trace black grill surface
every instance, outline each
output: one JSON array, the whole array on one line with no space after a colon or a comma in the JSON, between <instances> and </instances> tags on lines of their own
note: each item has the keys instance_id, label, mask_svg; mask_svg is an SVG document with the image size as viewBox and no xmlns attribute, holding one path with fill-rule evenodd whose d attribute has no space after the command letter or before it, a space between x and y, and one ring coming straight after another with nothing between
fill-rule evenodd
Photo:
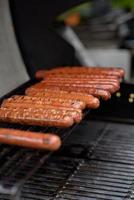
<instances>
[{"instance_id":1,"label":"black grill surface","mask_svg":"<svg viewBox=\"0 0 134 200\"><path fill-rule=\"evenodd\" d=\"M60 135L64 143L60 151L54 153L21 148L0 144L0 199L3 200L76 200L104 199L111 200L124 200L134 199L134 126L131 124L126 124L96 121L90 121L90 114L88 118L77 126L68 129L48 128L29 126L6 124L0 124L0 126L40 132L52 131ZM23 93L23 90L19 89L17 93Z\"/></svg>"},{"instance_id":2,"label":"black grill surface","mask_svg":"<svg viewBox=\"0 0 134 200\"><path fill-rule=\"evenodd\" d=\"M77 167L60 190L57 195L55 199L78 199L82 200L97 199L110 199L115 200L130 199L134 198L133 192L134 193L133 187L134 181L134 145L133 147L134 141L134 128L132 125L112 124L108 124L105 128L101 135L99 140L96 145L91 148L87 152L87 158L82 159L79 163ZM98 122L94 123L94 129L96 125L97 127L97 123Z\"/></svg>"},{"instance_id":3,"label":"black grill surface","mask_svg":"<svg viewBox=\"0 0 134 200\"><path fill-rule=\"evenodd\" d=\"M134 144L134 126L121 124L97 122L90 121L81 123L76 129L83 130L84 134L81 133L74 130L71 136L69 137L60 151L50 156L46 161L41 163L38 169L24 182L23 186L16 196L16 199L27 200L81 200L100 199L123 200L134 199ZM16 180L17 168L15 164L17 160L19 164L20 157L16 157L19 150L20 155L27 154L31 156L26 165L22 166L18 164L19 169L18 178L24 175L26 170L32 169L35 162L44 156L44 152L31 151L20 149L14 153L16 160L9 163L8 170L13 172L12 181ZM8 155L8 151L6 152L6 146L1 146L5 151L6 156L3 154L5 160ZM0 194L0 199L9 199L9 196ZM11 152L17 148L12 147L9 152ZM14 195L11 199L15 199ZM0 170L2 172L2 166ZM3 159L0 160L2 163Z\"/></svg>"}]
</instances>

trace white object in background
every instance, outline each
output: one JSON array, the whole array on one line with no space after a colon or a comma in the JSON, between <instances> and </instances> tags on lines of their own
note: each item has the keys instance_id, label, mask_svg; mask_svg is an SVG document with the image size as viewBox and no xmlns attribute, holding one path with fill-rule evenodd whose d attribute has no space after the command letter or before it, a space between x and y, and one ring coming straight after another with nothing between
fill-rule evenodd
<instances>
[{"instance_id":1,"label":"white object in background","mask_svg":"<svg viewBox=\"0 0 134 200\"><path fill-rule=\"evenodd\" d=\"M81 65L86 66L95 66L96 64L89 54L88 54L86 49L78 37L72 29L73 28L71 28L68 26L67 26L61 31L60 29L59 34L62 35L63 38L73 46L76 52L76 58L80 61Z\"/></svg>"},{"instance_id":2,"label":"white object in background","mask_svg":"<svg viewBox=\"0 0 134 200\"><path fill-rule=\"evenodd\" d=\"M107 50L101 49L88 49L87 51L89 56L91 56L93 60L97 63L99 63L99 66L112 67L120 67L124 68L125 72L125 80L130 80L131 61L131 56L129 51L128 50L112 49L105 49Z\"/></svg>"},{"instance_id":3,"label":"white object in background","mask_svg":"<svg viewBox=\"0 0 134 200\"><path fill-rule=\"evenodd\" d=\"M14 89L23 83L29 80L29 76L28 75L20 53L19 50L15 36L14 32L14 28L12 22L10 10L9 5L9 1L7 0L0 0L0 96L2 96L10 91Z\"/></svg>"}]
</instances>

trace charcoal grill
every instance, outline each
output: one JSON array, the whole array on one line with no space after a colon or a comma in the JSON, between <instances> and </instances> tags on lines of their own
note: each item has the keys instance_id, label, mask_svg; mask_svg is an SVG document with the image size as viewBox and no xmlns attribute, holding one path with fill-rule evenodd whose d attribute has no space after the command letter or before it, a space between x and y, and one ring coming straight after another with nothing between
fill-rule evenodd
<instances>
[{"instance_id":1,"label":"charcoal grill","mask_svg":"<svg viewBox=\"0 0 134 200\"><path fill-rule=\"evenodd\" d=\"M122 83L119 95L114 95L110 101L106 102L101 102L101 108L95 111L85 111L84 118L81 123L70 128L64 129L49 127L26 126L15 124L5 123L1 123L0 127L4 127L41 132L53 132L60 136L63 142L61 149L55 153L51 152L47 152L24 148L0 144L0 199L5 200L91 200L103 199L110 200L127 200L134 199L134 125L133 103L128 101L130 94L134 94L134 87L132 84ZM62 55L57 48L56 56L51 59L52 54L45 60L44 54L38 53L38 48L34 48L34 44L31 40L36 36L39 43L41 52L45 50L48 54L53 49L54 41L51 48L44 48L47 42L43 36L44 32L47 28L36 29L43 23L42 19L45 13L50 16L46 27L49 26L53 18L62 11L82 1L69 1L68 6L63 5L63 1L55 1L55 9L53 6L52 13L49 6L48 12L45 12L45 6L37 16L30 17L36 10L36 0L29 0L27 5L24 1L11 0L10 4L15 25L17 39L30 77L27 83L28 75L23 79L25 83L16 89L0 98L0 103L4 99L14 94L24 94L25 89L36 82L32 77L35 71L42 66L52 67L54 65L72 65L78 62L74 59L73 52L73 48L59 39L59 36L54 37L53 41L57 40L61 45L61 47L66 49ZM30 19L30 26L28 33L23 24L27 26ZM0 8L5 8L7 0L1 0L4 4ZM41 7L48 1L41 0ZM50 31L46 33L51 38L54 33L49 35ZM54 11L59 5L61 10ZM24 19L28 19L28 22L21 19L24 14ZM40 35L44 40L41 44ZM18 64L16 61L11 66ZM36 19L35 23L31 21ZM7 65L12 62L6 62ZM24 63L21 63L21 69ZM31 33L35 35L31 37ZM13 45L10 45L10 50ZM31 46L28 45L30 41ZM15 83L14 88L17 87ZM1 94L6 93L2 91ZM34 29L34 24L36 25Z\"/></svg>"}]
</instances>

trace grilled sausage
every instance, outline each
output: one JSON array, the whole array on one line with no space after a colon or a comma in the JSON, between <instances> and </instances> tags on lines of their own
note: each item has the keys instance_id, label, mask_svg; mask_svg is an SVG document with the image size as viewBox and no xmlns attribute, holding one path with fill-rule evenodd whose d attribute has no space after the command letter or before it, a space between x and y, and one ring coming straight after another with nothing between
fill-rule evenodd
<instances>
[{"instance_id":1,"label":"grilled sausage","mask_svg":"<svg viewBox=\"0 0 134 200\"><path fill-rule=\"evenodd\" d=\"M2 107L11 109L14 108L18 108L23 109L21 108L28 109L26 108L38 109L40 108L47 112L47 110L51 110L55 109L56 112L68 115L72 117L76 123L79 123L82 119L82 113L80 109L68 108L64 107L60 107L49 105L42 104L38 104L38 103L37 101L34 105L31 101L31 103L26 103L23 98L23 100L19 102L15 102L13 101L11 102L9 98L9 102L7 98L7 100L4 100L2 104Z\"/></svg>"},{"instance_id":2,"label":"grilled sausage","mask_svg":"<svg viewBox=\"0 0 134 200\"><path fill-rule=\"evenodd\" d=\"M73 118L69 115L64 113L65 112L60 112L54 109L49 110L45 110L41 108L36 109L28 108L25 109L17 108L12 109L0 107L0 121L4 122L17 123L29 125L46 126L64 127L68 127L72 126L74 122Z\"/></svg>"},{"instance_id":3,"label":"grilled sausage","mask_svg":"<svg viewBox=\"0 0 134 200\"><path fill-rule=\"evenodd\" d=\"M79 93L66 91L50 89L46 89L42 91L37 91L35 88L34 90L31 86L31 88L28 88L25 93L30 96L33 96L47 98L63 98L67 100L69 99L70 100L76 100L80 101L78 100L85 102L87 108L91 108L94 109L98 108L100 104L99 99L89 94Z\"/></svg>"},{"instance_id":4,"label":"grilled sausage","mask_svg":"<svg viewBox=\"0 0 134 200\"><path fill-rule=\"evenodd\" d=\"M111 67L105 68L107 67L58 67L60 68L55 68L48 71L50 71L56 73L54 72L59 73L66 73L66 72L70 74L75 73L99 73L113 75L111 74L116 75L119 77L123 77L125 73L124 69L120 68Z\"/></svg>"},{"instance_id":5,"label":"grilled sausage","mask_svg":"<svg viewBox=\"0 0 134 200\"><path fill-rule=\"evenodd\" d=\"M31 96L16 95L12 96L12 97L5 100L4 99L4 103L5 101L9 102L24 103L29 103L40 105L38 104L44 105L48 105L58 107L79 109L83 110L84 108L85 110L86 104L84 101L69 99L62 98L56 97L57 98L53 97L50 97L52 96L48 97L46 95L44 99L44 97L34 96L35 97Z\"/></svg>"},{"instance_id":6,"label":"grilled sausage","mask_svg":"<svg viewBox=\"0 0 134 200\"><path fill-rule=\"evenodd\" d=\"M50 78L49 76L47 77L41 81L43 82L45 81L50 82L48 81L53 82L51 81L55 82L59 82L57 81L62 82L72 82L77 83L75 82L83 83L98 82L102 83L119 84L119 79L115 79L114 77L114 79L110 78L104 78L94 77L96 78L92 77L88 77L90 78L86 77L87 78L82 77L83 78L79 77L81 78L77 77L70 77L72 78L68 77L63 77L65 76L61 77L63 76L59 77L51 76Z\"/></svg>"},{"instance_id":7,"label":"grilled sausage","mask_svg":"<svg viewBox=\"0 0 134 200\"><path fill-rule=\"evenodd\" d=\"M59 83L47 82L40 82L42 83L38 83L33 86L34 88L39 89L43 89L47 87L60 87L58 88L62 89L62 87L67 87L81 89L81 88L86 89L91 89L89 88L98 89L105 90L111 92L109 93L113 93L117 91L113 85L109 85L93 84L81 84L71 83L73 84L65 83L66 84L62 83L58 82Z\"/></svg>"},{"instance_id":8,"label":"grilled sausage","mask_svg":"<svg viewBox=\"0 0 134 200\"><path fill-rule=\"evenodd\" d=\"M46 133L39 133L27 131L18 130L5 128L0 128L0 142L3 143L7 144L14 145L31 148L47 150L54 151L59 149L61 145L61 141L59 137L54 134Z\"/></svg>"},{"instance_id":9,"label":"grilled sausage","mask_svg":"<svg viewBox=\"0 0 134 200\"><path fill-rule=\"evenodd\" d=\"M56 74L46 73L46 70L40 70L36 72L35 77L38 79L44 79L49 78L47 79L51 78L49 79L54 78L64 78L69 79L76 78L81 79L79 78L86 79L107 79L112 81L115 80L119 80L118 76L113 75L97 74Z\"/></svg>"},{"instance_id":10,"label":"grilled sausage","mask_svg":"<svg viewBox=\"0 0 134 200\"><path fill-rule=\"evenodd\" d=\"M113 93L119 90L120 86L119 83L113 83L106 81L108 82L104 81L103 82L101 81L95 81L97 80L93 81L72 81L74 80L70 81L64 81L66 80L62 81L58 80L59 81L44 80L46 81L43 81L39 84L42 85L43 85L43 83L46 85L55 85L55 86L59 85L63 85L72 87L73 86L84 87L97 88L107 90L112 93Z\"/></svg>"},{"instance_id":11,"label":"grilled sausage","mask_svg":"<svg viewBox=\"0 0 134 200\"><path fill-rule=\"evenodd\" d=\"M110 68L94 67L62 67L58 68L55 68L51 70L45 71L46 76L48 74L57 74L55 73L62 74L94 74L109 75L114 75L121 78L122 77L124 76L124 70L120 68ZM39 71L37 75L36 73L36 77L39 77Z\"/></svg>"},{"instance_id":12,"label":"grilled sausage","mask_svg":"<svg viewBox=\"0 0 134 200\"><path fill-rule=\"evenodd\" d=\"M60 86L54 86L56 87L50 86L45 87L47 88L54 89L63 90L71 92L76 92L76 93L78 92L86 94L89 94L94 96L98 98L102 98L103 100L107 100L111 98L111 96L109 92L105 90L93 88L84 88L86 87L82 88L82 87L80 88L76 87ZM43 89L42 90L43 92Z\"/></svg>"},{"instance_id":13,"label":"grilled sausage","mask_svg":"<svg viewBox=\"0 0 134 200\"><path fill-rule=\"evenodd\" d=\"M105 100L107 100L111 98L111 96L109 92L104 90L95 89L91 88L86 89L84 88L78 89L78 88L62 87L48 87L48 86L44 89L38 89L32 86L32 87L27 88L25 92L28 95L33 96L33 95L37 96L36 93L42 94L42 96L47 94L48 93L50 97L50 94L53 96L55 96L61 92L63 98L65 98L65 94L68 99L68 94L72 94L69 96L70 99L74 98L72 99L84 100L84 97L87 97L87 95L89 95L88 97L90 98L85 98L85 101L88 107L91 108L98 108L99 106L99 101L95 97L104 99ZM47 91L51 91L52 92L50 93ZM79 96L79 92L80 94L80 99ZM73 91L73 95L72 93ZM94 97L92 96L96 96Z\"/></svg>"}]
</instances>

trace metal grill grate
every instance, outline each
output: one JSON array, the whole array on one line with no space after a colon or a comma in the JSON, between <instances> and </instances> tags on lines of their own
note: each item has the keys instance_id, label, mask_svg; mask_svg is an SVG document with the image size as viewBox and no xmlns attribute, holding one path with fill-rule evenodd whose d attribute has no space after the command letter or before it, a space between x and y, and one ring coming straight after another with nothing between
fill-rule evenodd
<instances>
[{"instance_id":1,"label":"metal grill grate","mask_svg":"<svg viewBox=\"0 0 134 200\"><path fill-rule=\"evenodd\" d=\"M41 127L6 124L0 124L1 127L18 128L24 130L28 130L40 132L44 132L48 131L57 133L61 137L64 142L64 145L60 151L56 153L46 152L21 148L5 145L0 145L0 199L3 200L61 200L88 200L92 199L123 200L127 200L134 199L134 127L133 125L109 123L109 124L103 122L83 121L80 125L67 129L60 129L52 127L50 128L46 127L46 128ZM24 92L25 87L32 83L29 83L13 92L15 94L20 94ZM73 131L73 135L67 138ZM6 96L9 97L12 93Z\"/></svg>"},{"instance_id":2,"label":"metal grill grate","mask_svg":"<svg viewBox=\"0 0 134 200\"><path fill-rule=\"evenodd\" d=\"M27 180L22 188L22 191L19 199L19 193L16 199L27 200L79 200L102 199L121 200L126 199L126 200L134 198L133 194L134 192L133 188L134 180L134 169L133 154L134 149L133 145L134 139L134 128L132 125L114 124L109 124L103 129L101 128L105 126L100 126L100 132L98 127L99 123L95 122L89 122L93 124L89 126L94 130L94 134L96 129L100 136L96 132L96 138L92 141L87 142L88 137L85 134L85 142L83 141L83 147L86 147L85 155L81 154L78 156L78 154L73 154L74 157L70 157L70 153L68 154L64 151L64 147L60 152L56 154L51 156L43 165L43 162L40 168ZM69 145L69 141L73 139L70 138L76 138L74 142L76 144L79 146L81 136L77 134L77 130L69 139L65 144ZM31 158L31 162L27 162L26 168L21 171L22 174L26 172L24 171L32 168L35 160ZM0 195L0 199L4 200L9 199L9 197ZM25 152L23 148L20 152L23 155L24 152L29 154L31 152ZM35 156L34 151L31 150L32 158ZM10 162L9 169L13 166ZM5 149L5 153L9 153L7 149ZM14 146L11 152L15 151ZM3 154L4 158L8 158ZM78 160L77 156L80 157ZM40 157L42 153L40 152ZM82 124L85 126L85 123Z\"/></svg>"},{"instance_id":3,"label":"metal grill grate","mask_svg":"<svg viewBox=\"0 0 134 200\"><path fill-rule=\"evenodd\" d=\"M58 193L55 199L61 200L65 200L69 199L74 200L79 200L102 199L116 200L129 199L133 199L133 195L134 189L133 191L134 177L134 160L133 162L134 154L134 145L133 147L134 139L134 127L129 125L111 124L105 129L103 137L99 140L97 145L92 148L93 152L89 151L88 154L88 159L85 159L80 162L77 168L74 172L68 179L62 188Z\"/></svg>"},{"instance_id":4,"label":"metal grill grate","mask_svg":"<svg viewBox=\"0 0 134 200\"><path fill-rule=\"evenodd\" d=\"M23 185L26 181L28 179L32 176L37 169L41 167L44 162L52 155L52 152L45 152L34 150L23 148L15 147L11 147L7 145L1 145L0 148L0 193L10 197L10 198L14 199L18 199L20 195L20 190ZM46 132L47 131L54 132L61 137L63 142L71 133L75 127L69 128L65 130L63 129L50 128L46 127L45 129L40 127L31 127L29 128L25 126L20 126L16 125L15 127L12 125L3 124L0 126L4 126L12 128L16 128L35 131L35 130L39 129L38 131Z\"/></svg>"},{"instance_id":5,"label":"metal grill grate","mask_svg":"<svg viewBox=\"0 0 134 200\"><path fill-rule=\"evenodd\" d=\"M37 170L37 169L41 167L44 162L46 162L48 158L52 155L52 152L45 152L34 150L27 149L25 148L13 147L6 145L1 145L0 148L0 199L2 194L2 199L20 199L21 192L20 192L23 185ZM63 129L52 127L45 127L31 126L27 126L16 124L1 123L0 126L1 127L11 128L24 130L40 132L52 132L60 136L60 139L61 137L63 143L75 128L77 124L70 128ZM1 101L5 98L6 98L14 94L23 94L25 90L25 88L34 83L36 81L30 81L15 90L2 98L1 97ZM86 114L88 111L84 113Z\"/></svg>"},{"instance_id":6,"label":"metal grill grate","mask_svg":"<svg viewBox=\"0 0 134 200\"><path fill-rule=\"evenodd\" d=\"M97 161L90 161L92 162L87 162L81 163L73 175L69 179L66 183L66 185L62 188L64 189L59 192L57 200L58 199L91 199L89 198L98 199L109 199L120 200L124 198L126 196L134 178L134 168L130 168L132 167L128 165L117 165L114 163L111 164L103 162Z\"/></svg>"},{"instance_id":7,"label":"metal grill grate","mask_svg":"<svg viewBox=\"0 0 134 200\"><path fill-rule=\"evenodd\" d=\"M22 199L28 199L33 200L38 199L43 200L47 199L52 199L56 194L59 187L63 185L65 181L72 172L77 164L79 162L77 161L69 158L63 157L59 157L55 158L51 158L49 162L43 165L34 175L31 179L29 179L23 188L22 193Z\"/></svg>"}]
</instances>

